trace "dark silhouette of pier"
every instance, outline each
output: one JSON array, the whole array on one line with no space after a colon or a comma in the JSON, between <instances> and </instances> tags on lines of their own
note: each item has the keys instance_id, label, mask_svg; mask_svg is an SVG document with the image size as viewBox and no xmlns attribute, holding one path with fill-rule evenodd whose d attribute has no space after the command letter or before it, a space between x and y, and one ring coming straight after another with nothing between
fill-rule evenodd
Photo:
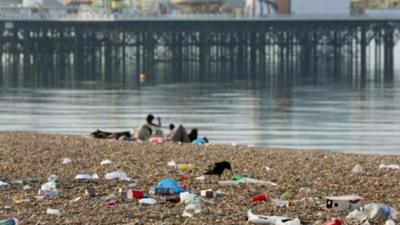
<instances>
[{"instance_id":1,"label":"dark silhouette of pier","mask_svg":"<svg viewBox=\"0 0 400 225\"><path fill-rule=\"evenodd\" d=\"M98 21L34 20L0 20L0 71L11 71L15 74L26 77L28 72L35 79L52 79L65 80L78 75L90 80L96 76L106 80L120 79L121 81L135 79L141 74L148 74L154 76L166 76L171 73L180 76L184 79L189 77L201 80L205 75L214 76L221 74L228 74L233 77L296 75L316 76L319 71L332 71L333 75L341 73L364 78L367 71L374 70L377 76L392 79L395 59L394 46L400 39L400 19L320 19L266 19L173 20L165 19ZM45 73L52 78L40 77Z\"/></svg>"}]
</instances>

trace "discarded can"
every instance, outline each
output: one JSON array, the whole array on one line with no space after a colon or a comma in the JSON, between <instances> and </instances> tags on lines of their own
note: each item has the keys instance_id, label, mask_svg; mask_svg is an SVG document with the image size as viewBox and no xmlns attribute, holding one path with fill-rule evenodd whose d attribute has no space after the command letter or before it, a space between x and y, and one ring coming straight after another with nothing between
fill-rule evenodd
<instances>
[{"instance_id":1,"label":"discarded can","mask_svg":"<svg viewBox=\"0 0 400 225\"><path fill-rule=\"evenodd\" d=\"M192 171L193 169L193 164L178 164L178 170L182 172L187 171Z\"/></svg>"},{"instance_id":2,"label":"discarded can","mask_svg":"<svg viewBox=\"0 0 400 225\"><path fill-rule=\"evenodd\" d=\"M18 225L18 220L14 218L9 218L11 219L8 219L0 221L0 225Z\"/></svg>"},{"instance_id":3,"label":"discarded can","mask_svg":"<svg viewBox=\"0 0 400 225\"><path fill-rule=\"evenodd\" d=\"M253 203L258 202L263 202L268 200L268 195L266 193L263 193L259 194L253 197L252 201Z\"/></svg>"},{"instance_id":4,"label":"discarded can","mask_svg":"<svg viewBox=\"0 0 400 225\"><path fill-rule=\"evenodd\" d=\"M326 197L326 208L329 209L336 211L352 211L352 210L361 208L364 204L363 203L363 198L359 196L351 195L347 196L340 196L330 197Z\"/></svg>"}]
</instances>

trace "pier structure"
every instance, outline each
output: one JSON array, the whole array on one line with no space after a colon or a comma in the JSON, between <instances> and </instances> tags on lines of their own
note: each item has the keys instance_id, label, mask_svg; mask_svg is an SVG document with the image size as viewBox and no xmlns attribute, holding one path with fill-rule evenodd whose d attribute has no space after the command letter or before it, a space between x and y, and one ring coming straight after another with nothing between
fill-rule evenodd
<instances>
[{"instance_id":1,"label":"pier structure","mask_svg":"<svg viewBox=\"0 0 400 225\"><path fill-rule=\"evenodd\" d=\"M266 18L242 18L208 17L174 18L168 17L147 18L95 19L88 20L82 19L71 20L63 19L0 19L0 72L10 71L16 74L15 80L22 76L32 76L32 79L74 79L74 76L82 76L89 80L97 78L108 80L123 80L137 79L140 74L148 74L161 79L169 74L179 75L183 79L201 79L205 77L218 79L221 74L227 74L233 78L296 75L317 76L320 71L329 71L333 75L346 74L364 79L370 71L376 71L375 76L381 76L388 79L392 78L396 58L395 47L400 39L400 18L373 18L363 17L321 18L288 17ZM48 78L44 73L53 75Z\"/></svg>"}]
</instances>

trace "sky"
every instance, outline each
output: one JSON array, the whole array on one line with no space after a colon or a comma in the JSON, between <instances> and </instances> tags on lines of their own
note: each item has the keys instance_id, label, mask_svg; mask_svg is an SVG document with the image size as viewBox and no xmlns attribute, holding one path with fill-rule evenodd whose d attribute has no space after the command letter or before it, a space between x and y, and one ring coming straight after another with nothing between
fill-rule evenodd
<instances>
[{"instance_id":1,"label":"sky","mask_svg":"<svg viewBox=\"0 0 400 225\"><path fill-rule=\"evenodd\" d=\"M350 0L292 0L292 12L295 14L314 14L318 13L325 14L343 14L347 13L348 14L350 10Z\"/></svg>"}]
</instances>

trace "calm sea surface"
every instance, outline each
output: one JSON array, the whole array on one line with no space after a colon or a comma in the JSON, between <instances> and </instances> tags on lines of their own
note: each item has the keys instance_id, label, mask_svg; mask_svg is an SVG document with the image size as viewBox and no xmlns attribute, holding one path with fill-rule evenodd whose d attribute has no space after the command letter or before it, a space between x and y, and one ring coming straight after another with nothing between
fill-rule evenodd
<instances>
[{"instance_id":1,"label":"calm sea surface","mask_svg":"<svg viewBox=\"0 0 400 225\"><path fill-rule=\"evenodd\" d=\"M6 74L0 75L0 131L32 131L69 134L88 134L96 129L111 131L126 131L141 124L147 113L151 113L162 117L163 126L170 123L181 124L188 128L198 127L201 136L207 136L212 143L230 143L310 149L325 149L351 152L400 154L400 73L396 73L393 80L386 81L369 77L364 81L343 77L332 79L327 76L315 78L305 77L288 77L256 79L213 79L202 81L180 81L153 79L149 77L145 83L133 82L109 82L101 80L77 80L62 83L26 81L22 78L12 78Z\"/></svg>"}]
</instances>

